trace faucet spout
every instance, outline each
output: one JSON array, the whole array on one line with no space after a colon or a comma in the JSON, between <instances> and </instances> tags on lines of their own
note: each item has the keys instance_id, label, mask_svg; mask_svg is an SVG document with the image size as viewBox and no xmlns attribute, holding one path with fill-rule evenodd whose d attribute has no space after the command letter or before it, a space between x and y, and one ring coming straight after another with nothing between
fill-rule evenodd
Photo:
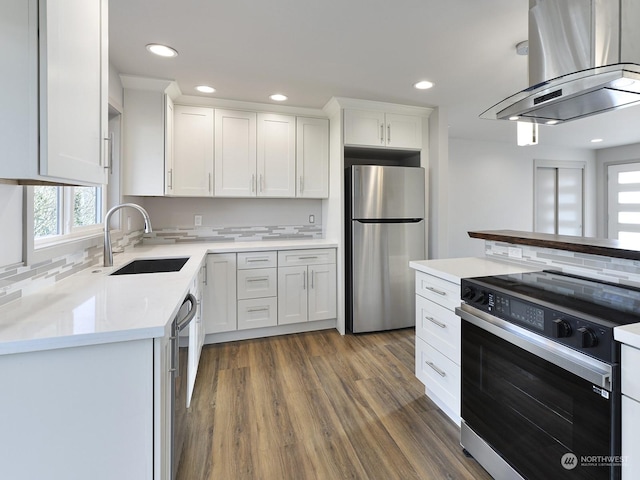
<instances>
[{"instance_id":1,"label":"faucet spout","mask_svg":"<svg viewBox=\"0 0 640 480\"><path fill-rule=\"evenodd\" d=\"M146 210L140 205L132 203L123 203L125 204L120 204L113 207L106 213L104 221L104 247L103 251L104 261L104 266L109 267L113 265L113 255L111 243L111 238L109 225L111 217L116 211L125 207L133 208L139 211L143 216L145 225L144 230L145 233L150 233L152 230L150 218Z\"/></svg>"}]
</instances>

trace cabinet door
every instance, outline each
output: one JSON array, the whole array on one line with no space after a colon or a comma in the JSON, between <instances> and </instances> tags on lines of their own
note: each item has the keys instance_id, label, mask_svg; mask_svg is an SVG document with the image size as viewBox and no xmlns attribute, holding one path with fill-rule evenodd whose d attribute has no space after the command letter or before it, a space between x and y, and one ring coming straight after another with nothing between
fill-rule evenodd
<instances>
[{"instance_id":1,"label":"cabinet door","mask_svg":"<svg viewBox=\"0 0 640 480\"><path fill-rule=\"evenodd\" d=\"M296 127L295 116L260 113L257 119L257 195L268 197L295 197L296 139Z\"/></svg>"},{"instance_id":2,"label":"cabinet door","mask_svg":"<svg viewBox=\"0 0 640 480\"><path fill-rule=\"evenodd\" d=\"M329 319L336 318L336 268L335 264L329 264L327 265L313 265L308 267L309 284L308 295L308 317L309 321Z\"/></svg>"},{"instance_id":3,"label":"cabinet door","mask_svg":"<svg viewBox=\"0 0 640 480\"><path fill-rule=\"evenodd\" d=\"M107 0L68 0L40 2L39 21L40 75L40 174L102 185L108 181L104 161L106 157L108 76L107 35Z\"/></svg>"},{"instance_id":4,"label":"cabinet door","mask_svg":"<svg viewBox=\"0 0 640 480\"><path fill-rule=\"evenodd\" d=\"M176 105L174 109L174 166L172 178L172 194L178 196L213 196L214 138L214 112L212 108Z\"/></svg>"},{"instance_id":5,"label":"cabinet door","mask_svg":"<svg viewBox=\"0 0 640 480\"><path fill-rule=\"evenodd\" d=\"M640 478L640 460L637 453L640 452L640 440L638 436L638 432L640 428L640 403L632 398L622 394L622 426L621 453L628 461L622 465L622 480L634 480Z\"/></svg>"},{"instance_id":6,"label":"cabinet door","mask_svg":"<svg viewBox=\"0 0 640 480\"><path fill-rule=\"evenodd\" d=\"M422 118L418 116L395 114L386 113L385 117L386 123L386 145L389 147L407 149L422 149Z\"/></svg>"},{"instance_id":7,"label":"cabinet door","mask_svg":"<svg viewBox=\"0 0 640 480\"><path fill-rule=\"evenodd\" d=\"M214 170L215 186L215 196L238 197L245 197L256 196L256 113L215 109L215 166Z\"/></svg>"},{"instance_id":8,"label":"cabinet door","mask_svg":"<svg viewBox=\"0 0 640 480\"><path fill-rule=\"evenodd\" d=\"M236 253L226 253L224 254L208 254L204 288L203 309L204 326L206 334L237 330L236 313Z\"/></svg>"},{"instance_id":9,"label":"cabinet door","mask_svg":"<svg viewBox=\"0 0 640 480\"><path fill-rule=\"evenodd\" d=\"M344 145L375 146L386 146L385 117L383 112L360 110L352 110L346 109L344 112Z\"/></svg>"},{"instance_id":10,"label":"cabinet door","mask_svg":"<svg viewBox=\"0 0 640 480\"><path fill-rule=\"evenodd\" d=\"M173 194L174 184L173 178L174 176L174 118L175 114L173 101L169 96L165 96L165 167L165 194L169 195Z\"/></svg>"},{"instance_id":11,"label":"cabinet door","mask_svg":"<svg viewBox=\"0 0 640 480\"><path fill-rule=\"evenodd\" d=\"M308 320L307 310L307 266L296 266L294 267L282 267L278 268L278 325L305 322Z\"/></svg>"},{"instance_id":12,"label":"cabinet door","mask_svg":"<svg viewBox=\"0 0 640 480\"><path fill-rule=\"evenodd\" d=\"M156 196L163 196L165 192L165 131L166 127L165 114L171 110L169 106L170 99L164 92L124 88L124 103L126 107L123 113L123 136L122 191L123 195Z\"/></svg>"},{"instance_id":13,"label":"cabinet door","mask_svg":"<svg viewBox=\"0 0 640 480\"><path fill-rule=\"evenodd\" d=\"M329 182L328 178L329 172L329 127L327 119L297 117L296 122L296 165L298 182L296 196L304 198L327 198L329 194Z\"/></svg>"}]
</instances>

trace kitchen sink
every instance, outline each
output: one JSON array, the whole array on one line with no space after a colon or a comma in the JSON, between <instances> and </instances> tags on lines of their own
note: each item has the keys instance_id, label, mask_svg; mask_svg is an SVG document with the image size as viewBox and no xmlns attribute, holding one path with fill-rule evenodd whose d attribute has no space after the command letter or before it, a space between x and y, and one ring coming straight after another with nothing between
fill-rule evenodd
<instances>
[{"instance_id":1,"label":"kitchen sink","mask_svg":"<svg viewBox=\"0 0 640 480\"><path fill-rule=\"evenodd\" d=\"M135 260L113 272L109 275L149 274L147 273L175 272L180 270L189 259L189 257L183 257L181 258L168 258Z\"/></svg>"}]
</instances>

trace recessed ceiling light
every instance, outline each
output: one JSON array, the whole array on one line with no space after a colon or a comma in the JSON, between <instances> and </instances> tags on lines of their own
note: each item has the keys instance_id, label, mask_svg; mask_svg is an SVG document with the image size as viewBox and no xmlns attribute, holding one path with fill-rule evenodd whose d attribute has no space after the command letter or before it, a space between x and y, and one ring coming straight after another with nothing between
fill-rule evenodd
<instances>
[{"instance_id":1,"label":"recessed ceiling light","mask_svg":"<svg viewBox=\"0 0 640 480\"><path fill-rule=\"evenodd\" d=\"M550 120L546 122L545 121L546 125L555 125L559 123L559 120Z\"/></svg>"},{"instance_id":2,"label":"recessed ceiling light","mask_svg":"<svg viewBox=\"0 0 640 480\"><path fill-rule=\"evenodd\" d=\"M434 85L435 84L429 81L423 80L424 81L420 81L414 84L414 87L417 89L422 89L420 90L428 89L432 88Z\"/></svg>"},{"instance_id":3,"label":"recessed ceiling light","mask_svg":"<svg viewBox=\"0 0 640 480\"><path fill-rule=\"evenodd\" d=\"M519 120L519 117L517 116L512 116L508 118L510 119L508 120L514 121Z\"/></svg>"},{"instance_id":4,"label":"recessed ceiling light","mask_svg":"<svg viewBox=\"0 0 640 480\"><path fill-rule=\"evenodd\" d=\"M603 141L603 139L601 138L595 138L591 140L591 143L599 143Z\"/></svg>"},{"instance_id":5,"label":"recessed ceiling light","mask_svg":"<svg viewBox=\"0 0 640 480\"><path fill-rule=\"evenodd\" d=\"M270 95L270 99L276 101L284 101L288 99L289 98L285 95L281 94L272 94L274 95Z\"/></svg>"},{"instance_id":6,"label":"recessed ceiling light","mask_svg":"<svg viewBox=\"0 0 640 480\"><path fill-rule=\"evenodd\" d=\"M159 44L148 44L146 46L147 50L159 56L166 57L175 57L179 54L176 50L168 46Z\"/></svg>"},{"instance_id":7,"label":"recessed ceiling light","mask_svg":"<svg viewBox=\"0 0 640 480\"><path fill-rule=\"evenodd\" d=\"M202 93L214 93L216 89L210 86L202 85L200 85L195 87L196 90Z\"/></svg>"}]
</instances>

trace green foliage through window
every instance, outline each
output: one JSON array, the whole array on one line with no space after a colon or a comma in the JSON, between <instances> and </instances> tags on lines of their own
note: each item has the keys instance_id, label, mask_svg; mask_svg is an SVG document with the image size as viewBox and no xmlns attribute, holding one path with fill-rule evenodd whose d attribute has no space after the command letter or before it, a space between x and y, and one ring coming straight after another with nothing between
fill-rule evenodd
<instances>
[{"instance_id":1,"label":"green foliage through window","mask_svg":"<svg viewBox=\"0 0 640 480\"><path fill-rule=\"evenodd\" d=\"M73 187L35 186L33 202L34 208L34 239L59 235L71 234L76 228L88 227L102 222L102 189L98 187Z\"/></svg>"}]
</instances>

